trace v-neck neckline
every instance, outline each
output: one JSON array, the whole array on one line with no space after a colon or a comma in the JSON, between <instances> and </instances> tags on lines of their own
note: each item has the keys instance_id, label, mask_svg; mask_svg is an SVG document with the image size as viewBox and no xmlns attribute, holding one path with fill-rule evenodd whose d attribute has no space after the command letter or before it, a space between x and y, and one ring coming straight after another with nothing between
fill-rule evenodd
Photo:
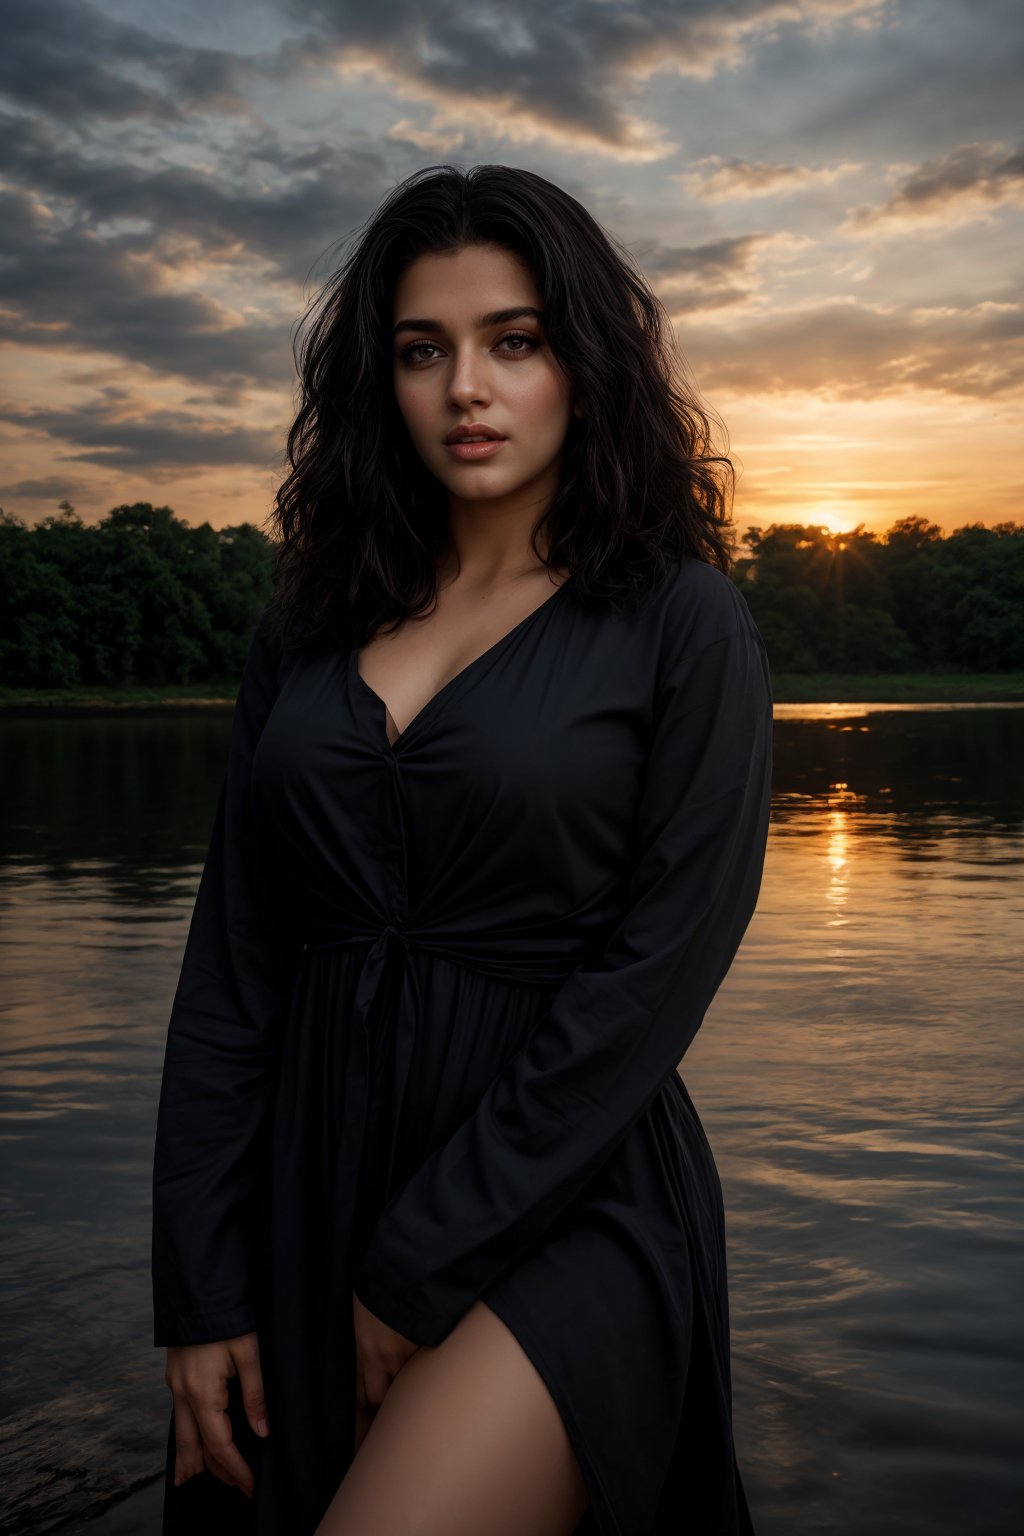
<instances>
[{"instance_id":1,"label":"v-neck neckline","mask_svg":"<svg viewBox=\"0 0 1024 1536\"><path fill-rule=\"evenodd\" d=\"M557 600L572 578L567 578L561 582L554 593L547 597L493 643L468 662L434 692L395 738L393 743L388 736L387 723L390 711L386 703L359 672L359 647L351 646L349 655L350 665L357 683L383 714L383 745L386 752L397 754L413 730L454 687L482 663L490 658L528 626L541 612L545 611Z\"/></svg>"}]
</instances>

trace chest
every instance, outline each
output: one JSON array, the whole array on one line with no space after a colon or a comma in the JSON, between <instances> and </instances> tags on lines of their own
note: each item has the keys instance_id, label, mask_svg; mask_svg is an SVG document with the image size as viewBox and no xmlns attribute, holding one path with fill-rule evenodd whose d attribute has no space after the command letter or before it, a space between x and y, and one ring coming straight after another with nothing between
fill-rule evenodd
<instances>
[{"instance_id":1,"label":"chest","mask_svg":"<svg viewBox=\"0 0 1024 1536\"><path fill-rule=\"evenodd\" d=\"M258 746L253 775L261 815L281 833L294 852L315 839L339 861L395 856L426 883L430 869L456 870L464 891L471 871L508 881L513 873L526 889L562 884L567 870L586 885L604 885L629 858L631 830L650 748L653 671L651 655L638 634L551 610L464 667L427 700L394 743L389 738L384 702L360 674L354 654L303 658L286 676Z\"/></svg>"},{"instance_id":2,"label":"chest","mask_svg":"<svg viewBox=\"0 0 1024 1536\"><path fill-rule=\"evenodd\" d=\"M382 702L388 739L393 744L442 691L511 636L556 595L546 571L526 583L503 589L499 594L465 593L444 589L430 613L407 620L395 630L382 630L357 651L354 665L367 690Z\"/></svg>"}]
</instances>

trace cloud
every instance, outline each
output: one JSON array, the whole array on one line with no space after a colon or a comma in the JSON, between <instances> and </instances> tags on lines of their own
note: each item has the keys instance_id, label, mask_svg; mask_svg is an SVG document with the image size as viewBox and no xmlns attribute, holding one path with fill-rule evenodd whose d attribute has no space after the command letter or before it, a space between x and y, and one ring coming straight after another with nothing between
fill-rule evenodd
<instances>
[{"instance_id":1,"label":"cloud","mask_svg":"<svg viewBox=\"0 0 1024 1536\"><path fill-rule=\"evenodd\" d=\"M433 0L428 9L405 0L380 0L374 5L335 0L288 0L288 12L311 31L302 42L287 45L288 68L293 70L301 57L321 65L329 57L346 80L368 75L386 84L401 98L428 101L435 112L427 132L449 133L467 122L498 137L523 142L546 137L568 148L599 150L619 160L641 162L662 158L677 147L664 129L639 115L645 82L664 72L709 80L720 70L738 67L758 41L772 41L783 27L814 33L840 24L871 25L885 17L886 0L734 0L727 8L712 0L647 0L643 3L594 4L592 0L526 0L512 12L494 0Z\"/></svg>"},{"instance_id":2,"label":"cloud","mask_svg":"<svg viewBox=\"0 0 1024 1536\"><path fill-rule=\"evenodd\" d=\"M198 291L168 291L158 262L147 249L148 238L133 233L101 239L90 228L64 224L27 192L0 189L0 217L10 261L0 267L0 342L43 349L112 354L147 368L233 391L258 381L283 384L291 372L291 358L284 345L284 326L244 317L217 299Z\"/></svg>"},{"instance_id":3,"label":"cloud","mask_svg":"<svg viewBox=\"0 0 1024 1536\"><path fill-rule=\"evenodd\" d=\"M845 235L952 228L1021 205L1024 152L1003 139L1019 9L997 0L987 29L965 8L909 0L544 0L463 2L443 0L224 0L217 6L158 7L156 0L8 0L0 79L10 110L0 114L0 344L18 355L19 383L4 407L12 496L37 504L103 481L117 500L119 481L211 473L216 507L229 485L254 483L279 454L294 376L289 333L304 307L303 288L405 172L429 159L499 160L507 146L532 148L515 161L554 177L620 231L674 318L703 384L753 396L805 391L844 400L884 401L893 395L1003 401L1020 392L1020 309L1007 219L986 243L984 266L951 241L947 260L921 265L917 246L835 242L834 208L864 195L844 178L876 173L876 203L846 209ZM1006 303L968 303L986 292Z\"/></svg>"},{"instance_id":4,"label":"cloud","mask_svg":"<svg viewBox=\"0 0 1024 1536\"><path fill-rule=\"evenodd\" d=\"M781 232L752 232L690 247L667 246L660 243L635 245L634 251L648 278L664 302L677 314L749 304L761 290L762 270L770 258L787 260L816 242L807 237Z\"/></svg>"},{"instance_id":5,"label":"cloud","mask_svg":"<svg viewBox=\"0 0 1024 1536\"><path fill-rule=\"evenodd\" d=\"M136 250L152 249L170 266L185 256L261 262L265 274L288 286L302 282L326 247L361 223L392 181L382 152L368 142L341 143L309 138L294 146L270 126L248 136L244 146L223 146L214 165L175 164L166 154L131 161L115 148L102 157L81 147L44 118L12 113L0 115L0 168L8 182L30 187L37 196L66 201L75 227L82 231L129 219L139 232Z\"/></svg>"},{"instance_id":6,"label":"cloud","mask_svg":"<svg viewBox=\"0 0 1024 1536\"><path fill-rule=\"evenodd\" d=\"M759 319L746 319L741 329L681 322L678 335L682 352L699 377L702 389L723 389L757 397L797 391L820 393L834 399L873 401L888 395L924 392L952 398L991 399L1019 395L1024 384L1024 353L1019 344L1024 331L1024 302L1014 302L900 309L863 302L830 300L780 314L774 312Z\"/></svg>"},{"instance_id":7,"label":"cloud","mask_svg":"<svg viewBox=\"0 0 1024 1536\"><path fill-rule=\"evenodd\" d=\"M227 149L214 170L162 163L143 165L86 154L50 123L18 114L0 116L0 162L8 185L0 185L0 211L6 260L0 267L0 342L40 349L103 353L231 393L258 384L281 390L295 377L288 331L297 316L296 292L333 244L357 228L389 183L381 153L365 148L310 143L292 149L268 128L250 143L248 156Z\"/></svg>"},{"instance_id":8,"label":"cloud","mask_svg":"<svg viewBox=\"0 0 1024 1536\"><path fill-rule=\"evenodd\" d=\"M403 118L392 125L388 132L389 140L409 144L439 159L449 156L464 146L467 137L463 127L444 127L440 120L419 128L409 118Z\"/></svg>"},{"instance_id":9,"label":"cloud","mask_svg":"<svg viewBox=\"0 0 1024 1536\"><path fill-rule=\"evenodd\" d=\"M1004 206L1024 207L1024 148L1010 150L1000 145L972 143L959 146L942 157L926 161L902 177L884 204L879 206L863 205L849 210L842 232L852 234L874 233L878 228L900 230L932 226L943 232L956 224L990 218L993 209Z\"/></svg>"},{"instance_id":10,"label":"cloud","mask_svg":"<svg viewBox=\"0 0 1024 1536\"><path fill-rule=\"evenodd\" d=\"M10 100L27 102L56 119L82 125L90 119L184 121L192 111L247 115L252 111L244 90L249 68L238 55L222 50L192 48L152 35L144 26L121 22L85 0L4 0L4 46L0 53L0 89Z\"/></svg>"},{"instance_id":11,"label":"cloud","mask_svg":"<svg viewBox=\"0 0 1024 1536\"><path fill-rule=\"evenodd\" d=\"M52 476L24 479L0 487L0 498L42 503L55 507L63 499L72 500L79 492L78 484L72 476Z\"/></svg>"},{"instance_id":12,"label":"cloud","mask_svg":"<svg viewBox=\"0 0 1024 1536\"><path fill-rule=\"evenodd\" d=\"M271 465L279 461L284 445L284 433L210 420L208 412L153 408L122 390L101 391L93 401L64 409L0 400L0 419L18 428L19 434L38 433L71 446L53 455L58 462L87 463L118 470L159 470L207 467ZM65 487L65 480L51 482Z\"/></svg>"},{"instance_id":13,"label":"cloud","mask_svg":"<svg viewBox=\"0 0 1024 1536\"><path fill-rule=\"evenodd\" d=\"M862 170L863 166L858 162L848 161L833 166L817 167L747 161L737 157L727 159L713 154L698 161L692 171L673 177L693 196L702 201L733 201L765 196L790 195L814 188L833 184L840 178Z\"/></svg>"}]
</instances>

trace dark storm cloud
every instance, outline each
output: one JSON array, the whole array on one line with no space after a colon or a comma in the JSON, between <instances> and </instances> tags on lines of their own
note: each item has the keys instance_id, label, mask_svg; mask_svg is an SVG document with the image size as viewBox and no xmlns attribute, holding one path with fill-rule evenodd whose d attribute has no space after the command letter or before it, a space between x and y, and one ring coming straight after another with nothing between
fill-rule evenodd
<instances>
[{"instance_id":1,"label":"dark storm cloud","mask_svg":"<svg viewBox=\"0 0 1024 1536\"><path fill-rule=\"evenodd\" d=\"M91 118L116 120L138 118L176 120L197 109L246 114L250 109L241 88L245 75L244 63L231 53L208 49L198 50L153 37L144 27L115 20L85 0L4 0L4 45L0 52L0 90L12 100L23 101L53 117L83 126Z\"/></svg>"},{"instance_id":2,"label":"dark storm cloud","mask_svg":"<svg viewBox=\"0 0 1024 1536\"><path fill-rule=\"evenodd\" d=\"M229 153L216 176L173 166L151 168L89 159L41 120L11 116L0 122L0 163L9 182L23 183L0 190L0 224L7 261L0 268L0 338L20 344L106 352L205 383L283 385L294 375L287 323L246 319L245 323L202 292L167 290L166 270L214 256L258 263L263 281L278 282L291 298L294 288L322 280L333 249L366 215L386 183L381 158L368 150L308 149L293 155L268 130L253 149L278 173L276 187L257 186ZM120 220L132 222L129 230L99 233Z\"/></svg>"},{"instance_id":3,"label":"dark storm cloud","mask_svg":"<svg viewBox=\"0 0 1024 1536\"><path fill-rule=\"evenodd\" d=\"M8 484L0 485L0 507L5 499L34 502L55 507L63 499L70 499L79 492L77 484L71 477L55 476L26 479Z\"/></svg>"},{"instance_id":4,"label":"dark storm cloud","mask_svg":"<svg viewBox=\"0 0 1024 1536\"><path fill-rule=\"evenodd\" d=\"M277 463L283 451L283 434L211 422L208 415L176 409L147 409L145 416L129 414L136 402L121 390L102 391L92 403L64 409L0 401L0 419L25 432L39 432L70 446L54 456L59 462L89 463L121 471L233 466Z\"/></svg>"},{"instance_id":5,"label":"dark storm cloud","mask_svg":"<svg viewBox=\"0 0 1024 1536\"><path fill-rule=\"evenodd\" d=\"M227 152L214 175L176 166L148 167L90 159L41 119L12 116L0 123L0 162L8 178L24 185L0 191L8 264L0 269L0 339L32 346L102 352L223 389L241 389L250 383L281 387L294 376L286 325L248 320L244 324L202 291L175 292L166 287L166 271L221 253L225 259L255 259L269 276L289 289L323 277L337 243L357 227L386 186L385 164L374 151L323 146L292 151L268 129L246 147L244 159ZM675 297L677 308L719 307L744 301L751 293L756 258L774 237L756 232L691 247L646 246L637 256L650 279ZM274 172L274 186L253 185L253 160ZM56 217L42 196L73 205L73 218ZM97 225L112 230L119 220L131 220L131 229L98 234Z\"/></svg>"},{"instance_id":6,"label":"dark storm cloud","mask_svg":"<svg viewBox=\"0 0 1024 1536\"><path fill-rule=\"evenodd\" d=\"M69 199L74 204L76 224L88 226L126 218L150 226L140 238L140 248L164 246L160 258L173 261L169 237L195 240L202 254L231 248L269 265L272 276L289 285L302 283L319 257L362 222L389 182L384 158L374 147L317 142L291 148L269 127L248 136L243 147L220 150L215 172L166 163L140 164L111 155L99 160L42 118L0 114L0 169L7 178L39 193Z\"/></svg>"},{"instance_id":7,"label":"dark storm cloud","mask_svg":"<svg viewBox=\"0 0 1024 1536\"><path fill-rule=\"evenodd\" d=\"M883 10L882 0L737 0L724 7L718 0L622 0L606 5L589 0L525 0L514 7L468 0L432 0L429 6L407 0L283 0L284 9L317 34L303 45L311 58L323 58L325 48L334 47L339 57L362 60L435 100L480 102L498 116L521 115L570 138L593 138L613 150L640 152L651 141L646 127L637 123L629 110L642 102L641 82L660 70L676 70L705 78L723 64L739 62L750 43L787 25L811 30L836 19L869 17Z\"/></svg>"},{"instance_id":8,"label":"dark storm cloud","mask_svg":"<svg viewBox=\"0 0 1024 1536\"><path fill-rule=\"evenodd\" d=\"M771 237L765 235L749 234L688 247L672 247L661 245L641 248L643 266L648 275L653 278L691 274L705 281L717 281L723 276L731 276L749 271L759 244Z\"/></svg>"},{"instance_id":9,"label":"dark storm cloud","mask_svg":"<svg viewBox=\"0 0 1024 1536\"><path fill-rule=\"evenodd\" d=\"M155 270L143 259L151 239L131 233L100 240L88 225L60 223L34 196L20 190L0 190L0 218L5 248L13 259L0 265L0 341L42 348L109 353L135 363L211 385L235 388L258 381L284 384L292 371L284 326L248 321L240 327L224 308L202 293L161 290Z\"/></svg>"},{"instance_id":10,"label":"dark storm cloud","mask_svg":"<svg viewBox=\"0 0 1024 1536\"><path fill-rule=\"evenodd\" d=\"M960 146L941 157L927 161L900 180L885 203L877 207L863 206L851 211L847 225L853 229L871 229L882 224L911 224L923 219L938 219L947 224L962 214L990 209L1009 202L1024 206L1024 149L1009 151L1003 146L969 144Z\"/></svg>"},{"instance_id":11,"label":"dark storm cloud","mask_svg":"<svg viewBox=\"0 0 1024 1536\"><path fill-rule=\"evenodd\" d=\"M714 309L747 302L760 286L757 270L760 257L781 241L786 244L790 238L759 231L689 247L637 245L636 255L648 279L674 313Z\"/></svg>"}]
</instances>

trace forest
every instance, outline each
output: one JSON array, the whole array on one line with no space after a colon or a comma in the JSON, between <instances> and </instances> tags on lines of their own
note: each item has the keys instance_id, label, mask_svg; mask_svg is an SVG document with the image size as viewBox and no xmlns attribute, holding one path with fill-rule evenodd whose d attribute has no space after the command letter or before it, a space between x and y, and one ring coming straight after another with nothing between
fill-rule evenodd
<instances>
[{"instance_id":1,"label":"forest","mask_svg":"<svg viewBox=\"0 0 1024 1536\"><path fill-rule=\"evenodd\" d=\"M837 535L821 527L783 524L749 531L734 572L766 643L773 670L790 673L1001 672L1024 667L1024 524L1010 521L990 526L970 522L947 534L921 517L899 519L883 534L858 529Z\"/></svg>"},{"instance_id":2,"label":"forest","mask_svg":"<svg viewBox=\"0 0 1024 1536\"><path fill-rule=\"evenodd\" d=\"M234 692L254 623L270 594L274 544L253 522L215 530L208 522L193 526L166 507L143 502L117 506L98 522L86 524L66 501L56 513L30 525L0 508L0 684L7 688L65 688L84 685L224 684ZM822 527L789 523L749 529L734 546L732 577L747 601L766 643L773 671L789 673L994 673L1024 669L1024 524L968 524L947 533L920 516L898 520L886 531L833 533Z\"/></svg>"}]
</instances>

